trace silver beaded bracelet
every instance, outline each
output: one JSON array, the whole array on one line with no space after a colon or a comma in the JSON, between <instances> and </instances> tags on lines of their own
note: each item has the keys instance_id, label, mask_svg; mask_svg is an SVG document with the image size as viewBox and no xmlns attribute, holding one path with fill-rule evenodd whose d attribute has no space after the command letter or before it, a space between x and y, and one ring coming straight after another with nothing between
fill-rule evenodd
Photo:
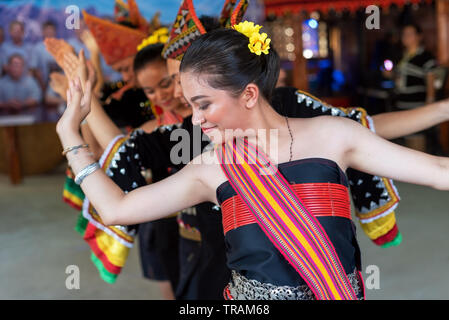
<instances>
[{"instance_id":1,"label":"silver beaded bracelet","mask_svg":"<svg viewBox=\"0 0 449 320\"><path fill-rule=\"evenodd\" d=\"M89 146L89 144L82 144L80 145L69 147L63 150L62 155L64 156L68 153L75 150L82 148L88 148Z\"/></svg>"},{"instance_id":2,"label":"silver beaded bracelet","mask_svg":"<svg viewBox=\"0 0 449 320\"><path fill-rule=\"evenodd\" d=\"M79 172L76 176L74 180L77 185L80 185L85 178L89 175L96 171L96 170L100 169L100 166L97 161L87 166Z\"/></svg>"}]
</instances>

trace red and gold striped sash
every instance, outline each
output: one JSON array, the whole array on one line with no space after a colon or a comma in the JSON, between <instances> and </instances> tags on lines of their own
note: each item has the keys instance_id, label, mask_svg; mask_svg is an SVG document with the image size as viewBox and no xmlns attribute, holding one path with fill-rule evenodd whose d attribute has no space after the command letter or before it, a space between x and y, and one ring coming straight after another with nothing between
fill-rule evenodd
<instances>
[{"instance_id":1,"label":"red and gold striped sash","mask_svg":"<svg viewBox=\"0 0 449 320\"><path fill-rule=\"evenodd\" d=\"M279 171L274 167L265 154L248 142L234 141L222 145L222 147L217 149L217 154L222 168L229 181L235 190L243 199L253 214L259 225L269 239L301 276L313 292L317 300L337 300L358 299L349 281L333 246L324 229L318 221L305 206Z\"/></svg>"}]
</instances>

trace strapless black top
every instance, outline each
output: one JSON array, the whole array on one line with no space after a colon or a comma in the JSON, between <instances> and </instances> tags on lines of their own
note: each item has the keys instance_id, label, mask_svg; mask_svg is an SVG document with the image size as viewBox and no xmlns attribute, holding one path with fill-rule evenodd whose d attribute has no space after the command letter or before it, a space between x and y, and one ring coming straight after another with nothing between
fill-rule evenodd
<instances>
[{"instance_id":1,"label":"strapless black top","mask_svg":"<svg viewBox=\"0 0 449 320\"><path fill-rule=\"evenodd\" d=\"M228 230L225 235L227 262L229 268L236 271L249 279L253 279L265 283L270 283L276 285L300 286L306 283L270 241L257 223L251 223ZM334 161L320 158L310 158L279 164L278 169L292 186L299 185L312 187L317 184L328 183L335 185L341 189L348 187L345 174ZM350 217L349 195L346 191L348 217L335 216L329 215L325 216L315 215L326 232L347 274L353 273L355 268L360 269L360 252L356 237L356 228ZM217 188L217 199L220 205L234 196L240 198L227 180ZM229 210L222 206L223 220L230 215L239 214L238 210ZM311 213L315 214L313 208L309 208ZM301 200L301 194L297 195Z\"/></svg>"}]
</instances>

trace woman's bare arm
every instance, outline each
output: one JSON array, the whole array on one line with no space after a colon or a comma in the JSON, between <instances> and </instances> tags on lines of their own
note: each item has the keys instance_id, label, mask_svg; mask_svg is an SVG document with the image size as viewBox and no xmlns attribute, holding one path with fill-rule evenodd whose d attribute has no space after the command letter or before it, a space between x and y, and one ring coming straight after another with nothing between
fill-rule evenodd
<instances>
[{"instance_id":1,"label":"woman's bare arm","mask_svg":"<svg viewBox=\"0 0 449 320\"><path fill-rule=\"evenodd\" d=\"M122 225L135 224L161 218L183 209L202 202L211 200L209 187L200 181L202 165L189 164L177 173L162 181L135 190L126 194L101 170L96 171L85 178L81 184L84 193L96 209L105 224L110 225L124 224ZM64 149L73 146L85 144L79 132L79 124L89 112L89 104L91 93L88 88L85 99L81 102L81 85L71 85L68 94L68 105L66 110L57 125L57 131ZM69 162L75 176L84 168L95 161L91 153L86 149L77 149L66 154Z\"/></svg>"},{"instance_id":2,"label":"woman's bare arm","mask_svg":"<svg viewBox=\"0 0 449 320\"><path fill-rule=\"evenodd\" d=\"M372 117L377 134L381 137L389 140L394 139L415 133L429 128L444 122L449 121L449 99L448 99L433 103L417 108L410 110L384 113L376 115Z\"/></svg>"},{"instance_id":3,"label":"woman's bare arm","mask_svg":"<svg viewBox=\"0 0 449 320\"><path fill-rule=\"evenodd\" d=\"M81 125L81 133L83 138L88 145L89 143L89 150L93 153L94 159L99 160L104 151L104 147L103 149L98 142L90 129L89 125L86 123L83 125Z\"/></svg>"},{"instance_id":4,"label":"woman's bare arm","mask_svg":"<svg viewBox=\"0 0 449 320\"><path fill-rule=\"evenodd\" d=\"M197 178L196 170L200 170L198 165L188 165L175 174L161 181L142 187L136 189L126 194L101 170L97 171L85 178L81 185L83 191L87 197L96 209L104 223L108 225L128 225L141 223L162 218L181 210L205 201L209 201L205 187ZM75 175L86 166L94 161L93 157L89 155L86 151L81 151L76 154L71 151L67 156ZM71 145L79 143L83 143L81 138L77 143L74 137L65 139L66 145Z\"/></svg>"},{"instance_id":5,"label":"woman's bare arm","mask_svg":"<svg viewBox=\"0 0 449 320\"><path fill-rule=\"evenodd\" d=\"M395 179L399 181L428 186L440 190L449 190L449 158L434 156L397 145L381 138L365 128L347 119L327 119L327 121L333 121L334 132L339 132L339 140L343 146L342 150L343 154L342 158L345 166L353 168L363 172Z\"/></svg>"},{"instance_id":6,"label":"woman's bare arm","mask_svg":"<svg viewBox=\"0 0 449 320\"><path fill-rule=\"evenodd\" d=\"M98 142L102 149L106 149L109 143L118 135L122 134L121 130L117 127L110 117L107 115L98 99L93 96L92 103L92 107L90 112L86 119L90 129L93 135Z\"/></svg>"}]
</instances>

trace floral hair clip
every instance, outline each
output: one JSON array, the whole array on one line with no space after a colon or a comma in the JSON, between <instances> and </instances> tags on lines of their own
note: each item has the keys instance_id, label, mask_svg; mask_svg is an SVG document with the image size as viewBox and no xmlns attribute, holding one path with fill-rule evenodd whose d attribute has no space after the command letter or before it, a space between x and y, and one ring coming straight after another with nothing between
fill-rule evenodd
<instances>
[{"instance_id":1,"label":"floral hair clip","mask_svg":"<svg viewBox=\"0 0 449 320\"><path fill-rule=\"evenodd\" d=\"M159 43L164 44L168 41L169 36L168 29L164 27L158 29L154 32L147 38L145 39L138 45L137 50L139 51L143 49L145 47L150 45Z\"/></svg>"},{"instance_id":2,"label":"floral hair clip","mask_svg":"<svg viewBox=\"0 0 449 320\"><path fill-rule=\"evenodd\" d=\"M269 52L271 39L264 33L260 34L259 30L263 27L259 25L255 25L253 22L245 21L233 26L233 29L243 34L249 38L249 42L248 47L251 52L261 56L261 53L268 54Z\"/></svg>"}]
</instances>

